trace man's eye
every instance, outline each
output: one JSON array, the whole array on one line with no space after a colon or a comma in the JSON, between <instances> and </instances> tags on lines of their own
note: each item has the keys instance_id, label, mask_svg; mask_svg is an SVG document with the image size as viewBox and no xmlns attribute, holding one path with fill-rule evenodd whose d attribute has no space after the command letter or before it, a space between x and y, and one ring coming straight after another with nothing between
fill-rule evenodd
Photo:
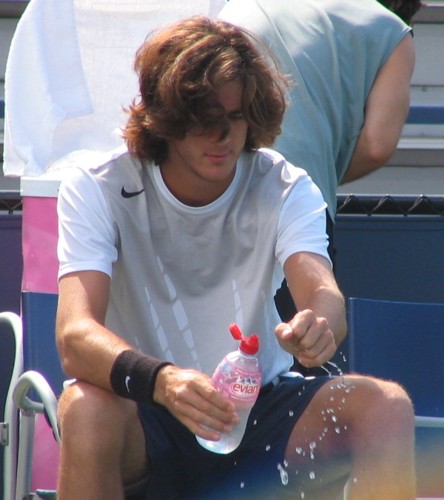
<instances>
[{"instance_id":1,"label":"man's eye","mask_svg":"<svg viewBox=\"0 0 444 500\"><path fill-rule=\"evenodd\" d=\"M243 120L244 118L244 116L242 112L233 112L235 113L230 113L228 116L230 120L234 121Z\"/></svg>"}]
</instances>

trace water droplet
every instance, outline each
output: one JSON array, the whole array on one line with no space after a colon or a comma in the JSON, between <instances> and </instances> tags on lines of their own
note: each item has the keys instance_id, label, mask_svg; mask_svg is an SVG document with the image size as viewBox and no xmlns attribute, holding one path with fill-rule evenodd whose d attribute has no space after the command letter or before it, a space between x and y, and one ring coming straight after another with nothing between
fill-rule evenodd
<instances>
[{"instance_id":1,"label":"water droplet","mask_svg":"<svg viewBox=\"0 0 444 500\"><path fill-rule=\"evenodd\" d=\"M304 499L305 497L305 492L301 492L301 499Z\"/></svg>"},{"instance_id":2,"label":"water droplet","mask_svg":"<svg viewBox=\"0 0 444 500\"><path fill-rule=\"evenodd\" d=\"M271 449L271 445L266 445L265 450L268 451Z\"/></svg>"},{"instance_id":3,"label":"water droplet","mask_svg":"<svg viewBox=\"0 0 444 500\"><path fill-rule=\"evenodd\" d=\"M323 365L320 367L329 375L327 376L332 376L332 372L329 370Z\"/></svg>"},{"instance_id":4,"label":"water droplet","mask_svg":"<svg viewBox=\"0 0 444 500\"><path fill-rule=\"evenodd\" d=\"M353 483L357 483L358 481L358 480L355 476L353 479Z\"/></svg>"},{"instance_id":5,"label":"water droplet","mask_svg":"<svg viewBox=\"0 0 444 500\"><path fill-rule=\"evenodd\" d=\"M316 475L314 471L310 471L309 476L311 480L314 480L316 477Z\"/></svg>"},{"instance_id":6,"label":"water droplet","mask_svg":"<svg viewBox=\"0 0 444 500\"><path fill-rule=\"evenodd\" d=\"M335 431L338 435L341 431L339 427L336 427L335 430Z\"/></svg>"},{"instance_id":7,"label":"water droplet","mask_svg":"<svg viewBox=\"0 0 444 500\"><path fill-rule=\"evenodd\" d=\"M294 416L294 413L291 409L289 412L289 416L292 417Z\"/></svg>"},{"instance_id":8,"label":"water droplet","mask_svg":"<svg viewBox=\"0 0 444 500\"><path fill-rule=\"evenodd\" d=\"M311 450L315 449L317 445L316 446L316 442L311 442L309 445L309 446Z\"/></svg>"},{"instance_id":9,"label":"water droplet","mask_svg":"<svg viewBox=\"0 0 444 500\"><path fill-rule=\"evenodd\" d=\"M302 450L303 451L301 447L296 447L296 450L295 450L297 454L300 454L298 455L302 454Z\"/></svg>"},{"instance_id":10,"label":"water droplet","mask_svg":"<svg viewBox=\"0 0 444 500\"><path fill-rule=\"evenodd\" d=\"M244 488L245 484L246 483L242 482L241 481L240 486L241 489Z\"/></svg>"},{"instance_id":11,"label":"water droplet","mask_svg":"<svg viewBox=\"0 0 444 500\"><path fill-rule=\"evenodd\" d=\"M253 423L253 425L257 425L257 419L255 419Z\"/></svg>"},{"instance_id":12,"label":"water droplet","mask_svg":"<svg viewBox=\"0 0 444 500\"><path fill-rule=\"evenodd\" d=\"M337 422L337 417L336 416L332 416L331 419L333 422Z\"/></svg>"},{"instance_id":13,"label":"water droplet","mask_svg":"<svg viewBox=\"0 0 444 500\"><path fill-rule=\"evenodd\" d=\"M342 376L343 374L342 370L339 367L336 363L330 361L326 363L334 368L337 372L338 375ZM345 359L344 361L346 361Z\"/></svg>"},{"instance_id":14,"label":"water droplet","mask_svg":"<svg viewBox=\"0 0 444 500\"><path fill-rule=\"evenodd\" d=\"M287 471L283 468L281 464L278 464L277 467L280 473L280 475L281 481L283 485L287 485L288 483L288 475Z\"/></svg>"}]
</instances>

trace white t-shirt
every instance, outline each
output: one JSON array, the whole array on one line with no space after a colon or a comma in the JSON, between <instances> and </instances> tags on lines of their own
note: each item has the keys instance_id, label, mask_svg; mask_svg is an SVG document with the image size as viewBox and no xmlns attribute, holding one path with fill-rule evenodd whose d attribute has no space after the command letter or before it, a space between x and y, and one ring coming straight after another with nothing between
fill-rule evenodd
<instances>
[{"instance_id":1,"label":"white t-shirt","mask_svg":"<svg viewBox=\"0 0 444 500\"><path fill-rule=\"evenodd\" d=\"M210 375L224 355L237 347L228 330L229 323L237 322L245 335L258 334L260 338L260 357L264 384L291 366L293 358L281 349L275 337L274 329L279 320L273 297L283 278L282 266L288 257L297 252L311 252L328 258L325 228L325 204L318 189L304 171L289 164L277 153L266 149L253 153L243 153L237 163L235 176L229 188L211 204L201 207L186 206L174 197L164 183L158 166L140 161L126 153L94 169L77 169L69 180L62 182L59 197L59 244L60 276L76 271L97 270L112 276L110 301L105 322L110 329L146 353L172 362L182 367L193 367Z\"/></svg>"}]
</instances>

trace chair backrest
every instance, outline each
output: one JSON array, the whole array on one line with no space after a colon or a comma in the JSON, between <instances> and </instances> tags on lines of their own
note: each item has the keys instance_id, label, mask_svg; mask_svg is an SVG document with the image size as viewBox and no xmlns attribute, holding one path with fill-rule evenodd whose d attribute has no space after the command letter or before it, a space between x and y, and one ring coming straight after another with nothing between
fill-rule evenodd
<instances>
[{"instance_id":1,"label":"chair backrest","mask_svg":"<svg viewBox=\"0 0 444 500\"><path fill-rule=\"evenodd\" d=\"M444 417L444 371L442 366L444 353L444 304L403 302L397 302L356 298L350 298L348 302L349 328L349 366L352 371L394 380L402 384L410 394L414 403L416 415L438 417Z\"/></svg>"}]
</instances>

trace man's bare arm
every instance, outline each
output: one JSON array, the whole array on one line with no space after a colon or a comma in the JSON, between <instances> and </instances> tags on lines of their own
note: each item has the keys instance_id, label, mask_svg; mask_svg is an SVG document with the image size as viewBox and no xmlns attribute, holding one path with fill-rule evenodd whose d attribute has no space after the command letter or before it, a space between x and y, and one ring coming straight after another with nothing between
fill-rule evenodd
<instances>
[{"instance_id":1,"label":"man's bare arm","mask_svg":"<svg viewBox=\"0 0 444 500\"><path fill-rule=\"evenodd\" d=\"M365 120L347 171L342 179L341 184L355 180L366 175L382 166L389 160L396 148L409 110L410 100L410 84L415 62L415 54L412 36L406 35L380 70L367 100L365 111Z\"/></svg>"},{"instance_id":2,"label":"man's bare arm","mask_svg":"<svg viewBox=\"0 0 444 500\"><path fill-rule=\"evenodd\" d=\"M295 302L298 312L290 322L279 324L276 330L276 334L282 347L296 357L302 365L309 367L319 366L331 359L340 343L345 339L347 329L346 324L344 297L338 288L328 260L321 256L306 252L302 252L293 255L287 259L284 269L290 291Z\"/></svg>"},{"instance_id":3,"label":"man's bare arm","mask_svg":"<svg viewBox=\"0 0 444 500\"><path fill-rule=\"evenodd\" d=\"M59 353L64 371L70 377L81 379L108 390L112 390L109 379L111 368L118 354L123 351L131 348L131 346L104 326L105 317L108 303L110 286L110 278L106 274L96 271L83 271L69 274L61 278L59 285L59 299L56 326L56 337Z\"/></svg>"},{"instance_id":4,"label":"man's bare arm","mask_svg":"<svg viewBox=\"0 0 444 500\"><path fill-rule=\"evenodd\" d=\"M106 274L95 271L83 271L67 275L60 280L59 289L59 302L56 331L58 347L64 371L70 377L86 381L109 391L114 391L110 381L110 375L117 357L124 351L133 350L132 346L104 326L106 311L109 297L110 279ZM218 440L221 432L229 431L232 425L239 422L234 405L223 396L213 387L209 376L195 370L187 370L169 365L160 369L155 381L153 400L166 408L194 433L206 439Z\"/></svg>"}]
</instances>

